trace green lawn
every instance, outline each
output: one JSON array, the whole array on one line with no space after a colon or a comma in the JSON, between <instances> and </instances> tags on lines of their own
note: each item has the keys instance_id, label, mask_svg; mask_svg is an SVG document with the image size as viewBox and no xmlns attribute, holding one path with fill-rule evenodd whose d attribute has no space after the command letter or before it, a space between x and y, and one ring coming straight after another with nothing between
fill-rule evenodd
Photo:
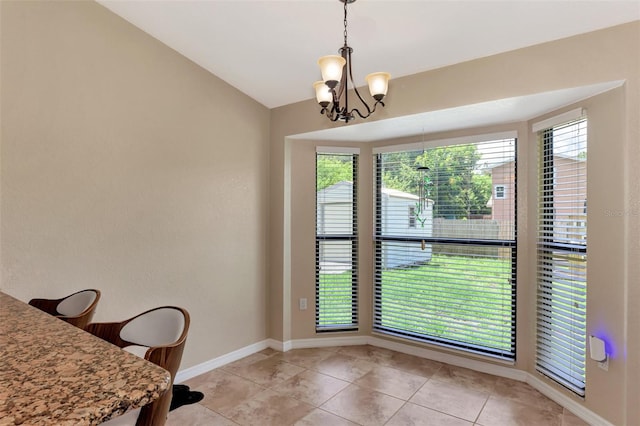
<instances>
[{"instance_id":1,"label":"green lawn","mask_svg":"<svg viewBox=\"0 0 640 426\"><path fill-rule=\"evenodd\" d=\"M352 271L346 271L339 274L320 274L319 306L318 321L318 326L351 326L352 322Z\"/></svg>"},{"instance_id":2,"label":"green lawn","mask_svg":"<svg viewBox=\"0 0 640 426\"><path fill-rule=\"evenodd\" d=\"M384 328L507 351L511 349L513 290L510 282L511 274L510 260L490 257L434 254L432 260L427 264L415 267L391 269L382 271L382 279L375 295L381 299L376 323ZM320 274L321 286L324 290L320 292L320 324L343 320L350 324L351 316L351 272L333 275ZM332 319L322 313L331 314Z\"/></svg>"}]
</instances>

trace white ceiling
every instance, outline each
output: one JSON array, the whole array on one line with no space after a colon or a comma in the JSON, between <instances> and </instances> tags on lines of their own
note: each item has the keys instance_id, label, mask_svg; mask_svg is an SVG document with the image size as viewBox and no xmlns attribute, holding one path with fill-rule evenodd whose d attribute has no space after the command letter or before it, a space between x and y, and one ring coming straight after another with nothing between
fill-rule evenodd
<instances>
[{"instance_id":1,"label":"white ceiling","mask_svg":"<svg viewBox=\"0 0 640 426\"><path fill-rule=\"evenodd\" d=\"M312 82L321 79L316 63L318 57L336 53L343 43L343 4L337 0L96 0L101 4L267 107L272 108L313 98ZM353 48L353 71L356 84L364 85L364 75L377 71L388 71L395 77L403 76L640 19L640 0L577 1L567 0L438 1L428 0L360 0L348 6L349 45ZM470 105L468 110L441 112L440 119L478 111ZM417 118L424 122L425 116L405 119L415 122ZM543 103L552 102L549 93ZM580 94L555 93L574 97ZM521 99L501 102L518 103ZM556 99L554 103L563 103L564 99Z\"/></svg>"},{"instance_id":2,"label":"white ceiling","mask_svg":"<svg viewBox=\"0 0 640 426\"><path fill-rule=\"evenodd\" d=\"M280 106L314 97L312 83L321 78L316 63L320 56L337 53L343 42L343 4L337 0L154 0L98 0L101 4L269 108ZM448 65L640 19L640 1L500 1L360 0L348 6L349 26L349 44L354 50L354 77L358 85L364 85L364 75L377 71L388 71L396 78Z\"/></svg>"}]
</instances>

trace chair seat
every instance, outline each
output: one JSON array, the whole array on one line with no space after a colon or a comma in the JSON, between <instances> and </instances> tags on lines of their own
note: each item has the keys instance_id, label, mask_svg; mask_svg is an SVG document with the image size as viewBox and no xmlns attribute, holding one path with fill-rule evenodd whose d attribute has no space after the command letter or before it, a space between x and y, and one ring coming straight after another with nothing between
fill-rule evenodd
<instances>
[{"instance_id":1,"label":"chair seat","mask_svg":"<svg viewBox=\"0 0 640 426\"><path fill-rule=\"evenodd\" d=\"M147 351L149 348L148 346L134 345L130 345L122 348L122 349L139 357L144 359Z\"/></svg>"}]
</instances>

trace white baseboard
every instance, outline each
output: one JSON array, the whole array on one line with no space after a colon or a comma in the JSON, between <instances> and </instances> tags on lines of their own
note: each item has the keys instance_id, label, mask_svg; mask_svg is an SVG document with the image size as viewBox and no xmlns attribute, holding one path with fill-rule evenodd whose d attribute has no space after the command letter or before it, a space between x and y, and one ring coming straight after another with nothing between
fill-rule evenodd
<instances>
[{"instance_id":1,"label":"white baseboard","mask_svg":"<svg viewBox=\"0 0 640 426\"><path fill-rule=\"evenodd\" d=\"M286 352L291 349L291 343L290 341L286 342L279 341L274 339L268 339L264 342L267 342L269 348L273 349L280 352Z\"/></svg>"},{"instance_id":2,"label":"white baseboard","mask_svg":"<svg viewBox=\"0 0 640 426\"><path fill-rule=\"evenodd\" d=\"M453 365L493 375L520 381L526 381L527 372L510 367L511 363L503 363L506 365L500 365L446 353L427 349L401 343L401 342L392 341L371 336L367 340L367 344L392 350L399 352Z\"/></svg>"},{"instance_id":3,"label":"white baseboard","mask_svg":"<svg viewBox=\"0 0 640 426\"><path fill-rule=\"evenodd\" d=\"M306 339L291 340L290 345L292 349L328 347L362 345L368 344L369 337L365 336L345 336L339 337L334 336L330 337L322 337Z\"/></svg>"},{"instance_id":4,"label":"white baseboard","mask_svg":"<svg viewBox=\"0 0 640 426\"><path fill-rule=\"evenodd\" d=\"M179 383L222 366L258 352L267 348L271 348L280 352L286 352L292 349L313 348L340 346L362 345L366 344L441 362L493 375L520 381L527 383L555 402L569 410L589 424L595 426L615 426L609 422L547 384L534 375L527 372L510 367L454 355L422 348L372 336L347 336L343 337L322 337L281 342L273 339L267 339L178 372L175 382Z\"/></svg>"},{"instance_id":5,"label":"white baseboard","mask_svg":"<svg viewBox=\"0 0 640 426\"><path fill-rule=\"evenodd\" d=\"M292 349L322 347L337 346L360 345L367 344L366 337L355 336L353 337L341 337L304 339L284 342L272 339L267 339L262 341L239 349L221 356L191 367L178 371L175 382L179 383L248 356L261 351L267 348L271 348L280 352L286 352Z\"/></svg>"},{"instance_id":6,"label":"white baseboard","mask_svg":"<svg viewBox=\"0 0 640 426\"><path fill-rule=\"evenodd\" d=\"M526 382L547 397L570 411L592 426L614 426L614 425L586 408L577 402L550 386L535 375L526 372L527 378Z\"/></svg>"},{"instance_id":7,"label":"white baseboard","mask_svg":"<svg viewBox=\"0 0 640 426\"><path fill-rule=\"evenodd\" d=\"M205 373L222 366L258 352L272 346L271 345L271 338L257 343L252 344L208 361L183 370L178 371L176 375L175 383L179 383Z\"/></svg>"}]
</instances>

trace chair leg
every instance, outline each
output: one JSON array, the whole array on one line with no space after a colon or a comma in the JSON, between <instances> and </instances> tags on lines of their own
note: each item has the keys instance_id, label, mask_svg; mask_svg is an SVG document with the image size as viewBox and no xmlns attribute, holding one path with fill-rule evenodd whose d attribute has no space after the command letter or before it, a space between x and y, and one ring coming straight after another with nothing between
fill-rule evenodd
<instances>
[{"instance_id":1,"label":"chair leg","mask_svg":"<svg viewBox=\"0 0 640 426\"><path fill-rule=\"evenodd\" d=\"M142 407L140 414L137 421L136 426L163 426L165 425L172 397L172 384L170 384L164 394L157 400Z\"/></svg>"}]
</instances>

